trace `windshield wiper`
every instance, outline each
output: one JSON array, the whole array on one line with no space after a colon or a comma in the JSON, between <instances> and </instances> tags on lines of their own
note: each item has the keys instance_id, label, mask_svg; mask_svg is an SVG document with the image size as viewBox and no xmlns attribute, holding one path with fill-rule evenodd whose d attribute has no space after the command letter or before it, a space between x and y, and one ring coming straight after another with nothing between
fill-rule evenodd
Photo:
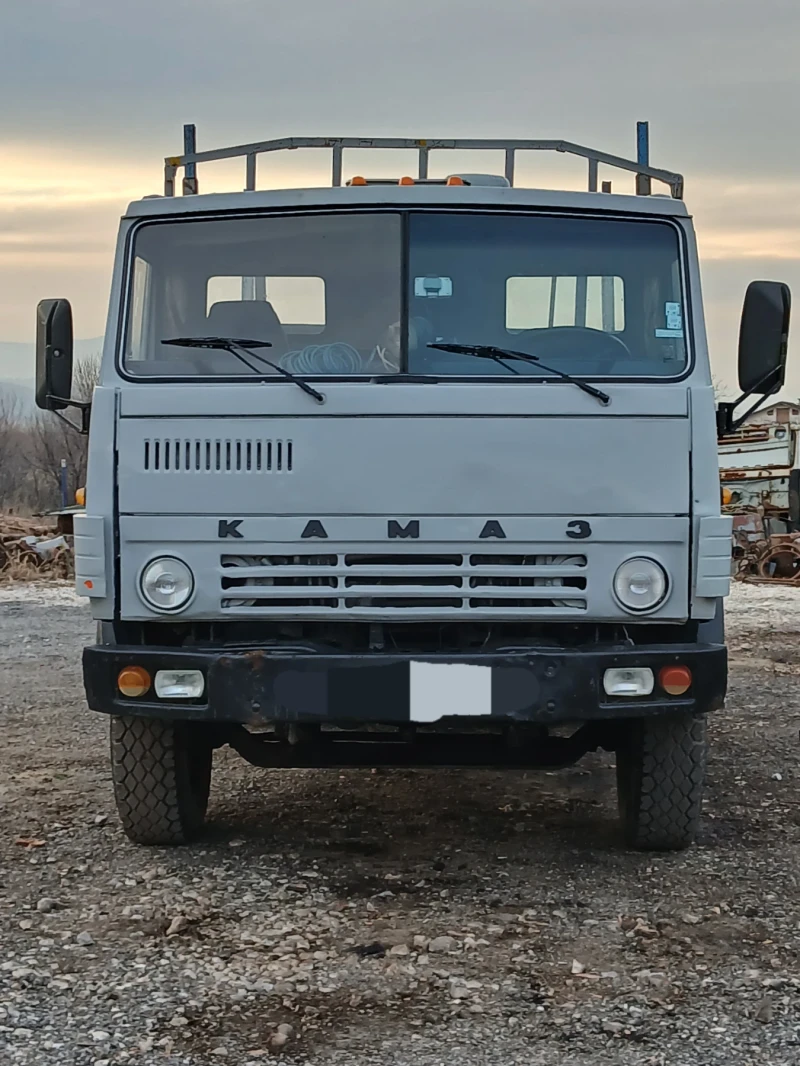
<instances>
[{"instance_id":1,"label":"windshield wiper","mask_svg":"<svg viewBox=\"0 0 800 1066\"><path fill-rule=\"evenodd\" d=\"M543 363L538 357L530 354L489 345L471 345L452 343L429 343L427 347L448 352L493 360L515 374L520 373L504 361L508 358L530 363L556 375L563 380L574 385L606 406L610 403L610 396L579 378L573 376L561 370Z\"/></svg>"},{"instance_id":2,"label":"windshield wiper","mask_svg":"<svg viewBox=\"0 0 800 1066\"><path fill-rule=\"evenodd\" d=\"M295 384L303 391L314 398L319 403L326 403L326 397L311 386L303 379L252 349L272 347L272 342L228 337L180 337L171 339L162 339L161 344L185 347L228 351L255 373L259 373L259 368L249 361L247 355L268 366Z\"/></svg>"}]
</instances>

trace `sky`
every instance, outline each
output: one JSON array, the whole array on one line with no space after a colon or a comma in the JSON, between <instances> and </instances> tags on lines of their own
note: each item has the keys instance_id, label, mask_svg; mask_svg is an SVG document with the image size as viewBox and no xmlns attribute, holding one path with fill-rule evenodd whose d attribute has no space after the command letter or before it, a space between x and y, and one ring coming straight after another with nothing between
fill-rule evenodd
<instances>
[{"instance_id":1,"label":"sky","mask_svg":"<svg viewBox=\"0 0 800 1066\"><path fill-rule=\"evenodd\" d=\"M686 174L686 200L698 230L714 376L729 393L735 388L735 353L741 302L749 279L786 280L800 296L800 4L795 0L459 0L139 0L130 5L108 0L0 0L0 342L33 340L35 303L42 298L66 295L73 303L77 336L92 337L103 333L118 218L130 200L162 190L163 157L181 152L183 122L197 123L199 149L290 135L564 138L625 156L635 154L635 121L650 120L652 164ZM300 154L261 165L259 187L322 184L327 173L318 157ZM525 184L578 187L584 172L536 158L519 174ZM203 191L241 187L243 174L224 163L199 170ZM800 395L800 339L790 354L789 391ZM358 173L358 159L347 159L346 170ZM614 178L616 191L626 191L626 180Z\"/></svg>"}]
</instances>

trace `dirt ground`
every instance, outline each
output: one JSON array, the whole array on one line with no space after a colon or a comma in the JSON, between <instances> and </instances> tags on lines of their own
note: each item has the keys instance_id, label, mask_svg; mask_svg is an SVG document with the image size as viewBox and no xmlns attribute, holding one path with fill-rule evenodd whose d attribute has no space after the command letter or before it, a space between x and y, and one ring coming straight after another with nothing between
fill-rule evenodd
<instances>
[{"instance_id":1,"label":"dirt ground","mask_svg":"<svg viewBox=\"0 0 800 1066\"><path fill-rule=\"evenodd\" d=\"M788 1066L800 1062L800 688L800 593L738 586L728 608L733 663L728 708L714 718L702 843L681 856L627 854L617 839L612 758L600 755L559 773L265 771L251 768L226 751L216 756L210 833L203 845L173 850L143 849L127 843L116 822L107 769L107 721L85 709L80 682L80 650L94 632L86 610L67 588L0 586L0 1063L46 1066L198 1066L209 1063L404 1066L527 1064Z\"/></svg>"}]
</instances>

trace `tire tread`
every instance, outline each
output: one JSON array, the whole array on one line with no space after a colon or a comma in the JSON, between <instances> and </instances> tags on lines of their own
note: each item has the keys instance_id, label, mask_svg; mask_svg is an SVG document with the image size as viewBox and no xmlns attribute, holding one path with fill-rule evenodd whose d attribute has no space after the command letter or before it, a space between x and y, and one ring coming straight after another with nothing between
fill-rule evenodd
<instances>
[{"instance_id":1,"label":"tire tread","mask_svg":"<svg viewBox=\"0 0 800 1066\"><path fill-rule=\"evenodd\" d=\"M641 850L683 850L695 841L701 817L707 758L706 716L680 714L630 722L628 734L617 755L617 772L621 814L627 843Z\"/></svg>"},{"instance_id":2,"label":"tire tread","mask_svg":"<svg viewBox=\"0 0 800 1066\"><path fill-rule=\"evenodd\" d=\"M208 790L195 795L181 760L189 756L180 750L185 742L180 726L160 719L114 716L111 720L111 761L113 785L118 813L125 833L134 843L156 845L176 845L186 843L196 836L204 821Z\"/></svg>"}]
</instances>

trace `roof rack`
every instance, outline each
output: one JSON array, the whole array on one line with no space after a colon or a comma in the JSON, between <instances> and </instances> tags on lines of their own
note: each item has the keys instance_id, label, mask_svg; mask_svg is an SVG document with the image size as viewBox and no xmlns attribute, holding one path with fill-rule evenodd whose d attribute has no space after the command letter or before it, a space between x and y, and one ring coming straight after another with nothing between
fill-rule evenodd
<instances>
[{"instance_id":1,"label":"roof rack","mask_svg":"<svg viewBox=\"0 0 800 1066\"><path fill-rule=\"evenodd\" d=\"M304 148L329 148L332 152L332 186L342 186L343 153L345 149L389 149L416 150L418 154L418 177L423 180L428 177L429 155L433 150L460 150L473 151L496 150L505 152L505 177L513 187L517 153L530 151L562 153L584 158L588 161L588 191L598 192L598 168L600 164L636 174L636 195L650 195L652 180L660 181L669 186L672 198L683 199L684 179L680 174L651 167L649 163L649 124L641 121L637 126L637 160L631 160L562 140L451 139L447 140L381 137L377 138L353 138L297 137L277 139L200 152L196 152L196 126L184 125L184 154L165 158L165 196L174 196L178 168L184 167L183 195L198 194L197 163L244 157L246 164L246 178L245 191L255 191L258 155ZM611 192L610 183L604 181L602 191Z\"/></svg>"}]
</instances>

